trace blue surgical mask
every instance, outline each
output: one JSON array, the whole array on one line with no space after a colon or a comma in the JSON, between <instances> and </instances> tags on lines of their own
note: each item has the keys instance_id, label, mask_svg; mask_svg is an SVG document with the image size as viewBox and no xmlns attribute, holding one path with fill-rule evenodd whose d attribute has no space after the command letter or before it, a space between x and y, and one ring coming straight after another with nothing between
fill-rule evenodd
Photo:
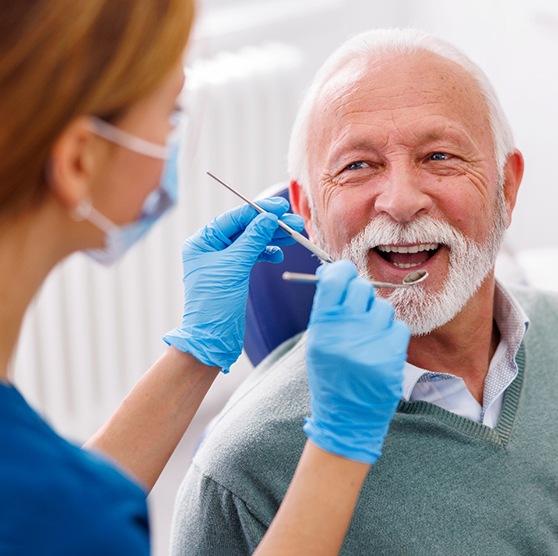
<instances>
[{"instance_id":1,"label":"blue surgical mask","mask_svg":"<svg viewBox=\"0 0 558 556\"><path fill-rule=\"evenodd\" d=\"M94 132L108 140L118 144L135 152L156 158L164 159L165 163L159 187L146 198L140 215L136 221L124 226L118 226L95 209L90 202L84 202L75 209L75 217L81 220L87 220L93 224L105 233L105 248L85 251L86 254L102 264L109 265L117 261L127 252L129 248L145 235L160 217L176 204L178 191L178 156L179 146L177 133L170 141L167 146L158 145L132 135L102 120L94 119Z\"/></svg>"}]
</instances>

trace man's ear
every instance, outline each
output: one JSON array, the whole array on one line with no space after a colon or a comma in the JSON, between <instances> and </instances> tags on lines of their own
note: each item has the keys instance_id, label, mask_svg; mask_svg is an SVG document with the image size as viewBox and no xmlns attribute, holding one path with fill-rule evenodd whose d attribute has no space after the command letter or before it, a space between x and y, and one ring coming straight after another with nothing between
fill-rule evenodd
<instances>
[{"instance_id":1,"label":"man's ear","mask_svg":"<svg viewBox=\"0 0 558 556\"><path fill-rule=\"evenodd\" d=\"M512 216L524 170L524 160L520 150L514 150L507 158L504 168L504 181L503 188L505 200L507 218L506 219L506 227L510 226L512 220Z\"/></svg>"},{"instance_id":2,"label":"man's ear","mask_svg":"<svg viewBox=\"0 0 558 556\"><path fill-rule=\"evenodd\" d=\"M305 223L305 227L308 234L311 235L311 226L312 218L310 204L307 194L303 186L296 181L292 180L289 187L289 195L291 207L293 211L303 217Z\"/></svg>"},{"instance_id":3,"label":"man's ear","mask_svg":"<svg viewBox=\"0 0 558 556\"><path fill-rule=\"evenodd\" d=\"M90 186L95 170L95 137L91 130L91 119L85 116L76 119L68 125L55 142L51 150L48 170L48 178L51 190L65 208L73 209L90 197Z\"/></svg>"}]
</instances>

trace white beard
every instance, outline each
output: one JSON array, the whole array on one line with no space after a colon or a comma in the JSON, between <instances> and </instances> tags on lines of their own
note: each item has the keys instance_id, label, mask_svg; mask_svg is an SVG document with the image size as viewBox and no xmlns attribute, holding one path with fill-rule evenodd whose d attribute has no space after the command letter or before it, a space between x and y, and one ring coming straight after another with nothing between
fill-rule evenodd
<instances>
[{"instance_id":1,"label":"white beard","mask_svg":"<svg viewBox=\"0 0 558 556\"><path fill-rule=\"evenodd\" d=\"M425 335L449 322L457 315L476 292L494 266L505 230L505 206L501 187L499 187L497 218L490 237L481 245L466 237L458 230L446 223L427 216L420 217L408 224L398 224L386 215L380 215L372 221L343 248L341 252L335 252L325 242L317 221L313 218L313 229L316 235L316 242L332 255L334 259L350 259L355 263L360 275L369 279L373 279L368 267L368 254L370 249L379 245L421 243L436 243L443 244L449 248L449 263L448 274L440 292L436 295L428 291L423 284L404 289L395 289L385 298L394 305L396 318L403 321L408 325L413 336Z\"/></svg>"}]
</instances>

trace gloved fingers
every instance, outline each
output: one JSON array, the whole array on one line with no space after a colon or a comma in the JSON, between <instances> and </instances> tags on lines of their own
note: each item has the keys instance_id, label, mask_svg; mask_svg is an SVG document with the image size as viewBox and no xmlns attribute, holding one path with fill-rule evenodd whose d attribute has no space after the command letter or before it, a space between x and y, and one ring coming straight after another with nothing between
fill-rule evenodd
<instances>
[{"instance_id":1,"label":"gloved fingers","mask_svg":"<svg viewBox=\"0 0 558 556\"><path fill-rule=\"evenodd\" d=\"M220 231L230 242L234 242L244 230L248 223L259 213L249 205L244 205L231 210L219 217L214 221ZM280 217L283 222L296 231L301 232L304 227L304 222L301 216L286 212L289 210L289 204L287 200L280 197L271 197L257 202L256 204L266 211ZM292 244L294 241L288 233L277 227L270 244L279 246Z\"/></svg>"},{"instance_id":2,"label":"gloved fingers","mask_svg":"<svg viewBox=\"0 0 558 556\"><path fill-rule=\"evenodd\" d=\"M286 213L280 217L280 220L296 231L301 232L304 227L304 221L301 216L290 213ZM296 241L285 231L282 228L278 227L271 241L272 244L280 246L293 244Z\"/></svg>"},{"instance_id":3,"label":"gloved fingers","mask_svg":"<svg viewBox=\"0 0 558 556\"><path fill-rule=\"evenodd\" d=\"M256 204L266 211L276 214L283 222L296 231L301 232L304 227L304 222L301 216L286 212L290 209L288 201L281 197L272 197L256 201ZM270 243L278 246L291 244L295 242L285 231L278 227Z\"/></svg>"},{"instance_id":4,"label":"gloved fingers","mask_svg":"<svg viewBox=\"0 0 558 556\"><path fill-rule=\"evenodd\" d=\"M193 234L184 241L182 247L182 257L184 261L191 257L200 253L204 253L223 249L230 245L231 241L220 232L218 226L215 226L215 220L214 220Z\"/></svg>"},{"instance_id":5,"label":"gloved fingers","mask_svg":"<svg viewBox=\"0 0 558 556\"><path fill-rule=\"evenodd\" d=\"M390 328L388 342L385 348L397 353L396 345L400 347L399 353L406 353L411 336L410 329L405 322L398 320L394 320Z\"/></svg>"},{"instance_id":6,"label":"gloved fingers","mask_svg":"<svg viewBox=\"0 0 558 556\"><path fill-rule=\"evenodd\" d=\"M289 202L285 199L281 197L269 197L254 202L265 211L274 213L276 216L280 217L284 215L288 211L290 207Z\"/></svg>"},{"instance_id":7,"label":"gloved fingers","mask_svg":"<svg viewBox=\"0 0 558 556\"><path fill-rule=\"evenodd\" d=\"M394 307L388 302L380 298L376 298L373 303L370 309L370 315L371 331L378 332L388 328L393 323L394 315Z\"/></svg>"},{"instance_id":8,"label":"gloved fingers","mask_svg":"<svg viewBox=\"0 0 558 556\"><path fill-rule=\"evenodd\" d=\"M230 210L217 217L212 221L211 226L226 238L230 240L236 235L242 233L248 224L255 218L258 213L255 209L248 205L244 205Z\"/></svg>"},{"instance_id":9,"label":"gloved fingers","mask_svg":"<svg viewBox=\"0 0 558 556\"><path fill-rule=\"evenodd\" d=\"M242 233L254 218L259 214L254 208L247 204L245 204L230 210L215 218L211 224L209 225L229 240L233 242L237 235ZM274 214L278 217L283 215L289 208L289 204L284 198L277 197L261 200L258 205L268 212Z\"/></svg>"},{"instance_id":10,"label":"gloved fingers","mask_svg":"<svg viewBox=\"0 0 558 556\"><path fill-rule=\"evenodd\" d=\"M357 278L350 281L347 288L346 298L343 304L344 308L355 314L367 312L370 308L374 300L375 293L372 285L369 281L362 278Z\"/></svg>"},{"instance_id":11,"label":"gloved fingers","mask_svg":"<svg viewBox=\"0 0 558 556\"><path fill-rule=\"evenodd\" d=\"M249 223L245 230L233 243L229 248L229 253L237 256L238 262L243 262L251 267L259 258L266 248L277 228L277 216L272 213L264 213L257 216L253 221ZM273 255L274 249L270 253L268 250L268 255L277 256L277 254Z\"/></svg>"},{"instance_id":12,"label":"gloved fingers","mask_svg":"<svg viewBox=\"0 0 558 556\"><path fill-rule=\"evenodd\" d=\"M257 214L257 211L248 205L245 205L228 211L215 218L208 224L199 230L193 235L185 240L182 250L183 258L191 253L198 252L219 251L224 249L230 245L244 230Z\"/></svg>"},{"instance_id":13,"label":"gloved fingers","mask_svg":"<svg viewBox=\"0 0 558 556\"><path fill-rule=\"evenodd\" d=\"M284 254L280 247L274 246L268 246L262 251L258 257L257 262L266 262L276 264L283 262L284 258Z\"/></svg>"},{"instance_id":14,"label":"gloved fingers","mask_svg":"<svg viewBox=\"0 0 558 556\"><path fill-rule=\"evenodd\" d=\"M280 218L280 220L296 231L301 232L304 228L304 219L300 215L291 213L284 213Z\"/></svg>"},{"instance_id":15,"label":"gloved fingers","mask_svg":"<svg viewBox=\"0 0 558 556\"><path fill-rule=\"evenodd\" d=\"M351 261L344 260L323 266L319 272L320 279L318 283L313 305L313 312L326 310L340 305L344 302L346 295L349 281L353 280L357 277L357 273L355 265Z\"/></svg>"},{"instance_id":16,"label":"gloved fingers","mask_svg":"<svg viewBox=\"0 0 558 556\"><path fill-rule=\"evenodd\" d=\"M285 231L278 226L269 243L276 246L282 246L294 244L295 240ZM300 232L304 228L304 223L302 217L288 213L282 216L281 220L286 223L293 229ZM232 242L233 242L242 234L238 233L230 238Z\"/></svg>"},{"instance_id":17,"label":"gloved fingers","mask_svg":"<svg viewBox=\"0 0 558 556\"><path fill-rule=\"evenodd\" d=\"M370 344L370 348L377 351L375 360L377 367L381 364L393 367L396 361L401 359L402 365L407 357L407 351L411 335L408 326L403 322L395 319L392 324L373 340Z\"/></svg>"}]
</instances>

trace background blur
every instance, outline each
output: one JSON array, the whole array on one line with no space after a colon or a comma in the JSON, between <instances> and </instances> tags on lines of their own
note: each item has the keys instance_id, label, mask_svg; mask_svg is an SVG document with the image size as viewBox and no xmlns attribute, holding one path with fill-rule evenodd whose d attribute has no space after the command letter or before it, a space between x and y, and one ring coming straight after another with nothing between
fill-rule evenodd
<instances>
[{"instance_id":1,"label":"background blur","mask_svg":"<svg viewBox=\"0 0 558 556\"><path fill-rule=\"evenodd\" d=\"M558 289L558 236L553 229L558 198L558 174L556 159L558 116L558 9L552 0L389 0L199 0L199 15L187 61L187 85L183 97L189 116L184 138L180 205L114 268L104 270L77 254L52 275L29 312L12 371L16 382L39 411L43 412L61 433L81 443L99 427L138 378L165 348L161 336L180 321L182 310L180 246L186 236L224 210L238 204L236 198L204 174L208 169L253 197L272 184L286 180L285 161L290 128L300 97L316 69L334 48L351 35L376 26L419 27L452 41L478 63L493 81L526 160L526 172L507 243L526 280L546 288ZM244 355L228 376L220 376L149 499L154 533L153 550L156 556L167 554L171 514L176 490L188 466L195 441L207 423L251 369Z\"/></svg>"}]
</instances>

